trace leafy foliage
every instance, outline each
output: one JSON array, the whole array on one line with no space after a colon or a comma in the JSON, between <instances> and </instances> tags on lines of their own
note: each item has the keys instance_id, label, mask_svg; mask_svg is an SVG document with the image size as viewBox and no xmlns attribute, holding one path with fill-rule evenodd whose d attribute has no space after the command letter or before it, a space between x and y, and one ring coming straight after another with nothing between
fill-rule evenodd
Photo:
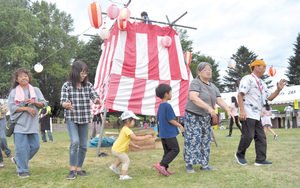
<instances>
[{"instance_id":1,"label":"leafy foliage","mask_svg":"<svg viewBox=\"0 0 300 188\"><path fill-rule=\"evenodd\" d=\"M292 56L287 60L289 60L289 64L287 68L286 74L285 74L288 78L288 85L300 85L300 71L299 73L300 67L300 33L298 33L298 35L296 43L293 45L295 46L294 51L294 56Z\"/></svg>"},{"instance_id":2,"label":"leafy foliage","mask_svg":"<svg viewBox=\"0 0 300 188\"><path fill-rule=\"evenodd\" d=\"M232 92L237 90L238 86L238 82L246 75L251 74L250 65L251 63L257 59L258 55L251 51L246 47L242 46L237 50L236 54L232 55L231 59L235 60L236 64L236 66L233 70L228 67L226 71L227 75L225 75L223 79L225 87L227 92ZM265 81L266 79L270 76L266 75L263 75L260 79L264 80L268 86L269 88L270 86L268 85L272 82L270 81Z\"/></svg>"},{"instance_id":3,"label":"leafy foliage","mask_svg":"<svg viewBox=\"0 0 300 188\"><path fill-rule=\"evenodd\" d=\"M94 81L98 64L101 53L102 55L101 45L104 41L99 37L92 37L87 44L83 44L78 51L76 56L75 61L79 60L85 62L87 65L89 69L89 73L88 78L89 76L89 80L93 85L94 83Z\"/></svg>"},{"instance_id":4,"label":"leafy foliage","mask_svg":"<svg viewBox=\"0 0 300 188\"><path fill-rule=\"evenodd\" d=\"M12 75L15 69L22 67L28 69L32 69L32 61L37 55L34 48L34 39L37 35L40 30L40 26L37 19L28 8L28 3L24 0L0 0L0 42L0 75L1 73L0 82L0 86L2 89L4 96L8 96L12 82Z\"/></svg>"}]
</instances>

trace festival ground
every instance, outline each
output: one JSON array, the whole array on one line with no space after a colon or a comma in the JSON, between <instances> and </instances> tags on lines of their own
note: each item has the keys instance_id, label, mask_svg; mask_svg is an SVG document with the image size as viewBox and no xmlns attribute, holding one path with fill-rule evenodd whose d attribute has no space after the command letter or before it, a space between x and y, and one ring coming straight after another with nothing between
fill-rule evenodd
<instances>
[{"instance_id":1,"label":"festival ground","mask_svg":"<svg viewBox=\"0 0 300 188\"><path fill-rule=\"evenodd\" d=\"M212 143L209 166L219 169L216 171L199 171L199 165L195 166L195 174L189 174L185 172L183 158L183 137L178 134L178 140L180 145L181 151L177 158L170 164L170 170L176 173L167 177L157 174L157 171L153 165L161 160L163 153L163 149L148 150L128 153L131 161L128 174L134 178L131 180L118 180L119 176L110 170L109 167L115 160L111 153L110 148L101 148L101 152L109 153L109 157L95 157L96 153L96 148L88 148L87 155L84 162L83 169L87 171L89 177L78 177L74 180L67 180L66 176L69 170L69 137L67 132L53 132L54 143L41 143L40 150L29 163L30 167L30 178L22 179L17 176L16 169L13 163L4 155L4 163L5 167L0 169L0 187L45 187L147 187L198 187L294 187L299 187L300 161L300 151L299 147L300 141L300 129L274 129L279 136L278 140L273 140L273 136L268 132L267 139L268 145L267 160L272 161L274 165L268 166L254 166L255 154L255 150L253 141L245 156L248 161L248 166L243 166L239 165L234 157L240 138L240 134L238 130L234 128L232 137L228 138L224 136L228 134L228 129L224 130L214 130L217 139L219 144L219 149ZM13 137L8 138L8 144L12 151L14 157L14 150ZM103 130L112 132L117 130Z\"/></svg>"}]
</instances>

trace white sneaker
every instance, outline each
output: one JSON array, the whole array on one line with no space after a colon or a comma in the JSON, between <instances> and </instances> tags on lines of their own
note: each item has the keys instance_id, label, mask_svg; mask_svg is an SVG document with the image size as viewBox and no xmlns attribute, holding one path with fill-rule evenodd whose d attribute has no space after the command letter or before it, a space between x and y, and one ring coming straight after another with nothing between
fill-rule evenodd
<instances>
[{"instance_id":1,"label":"white sneaker","mask_svg":"<svg viewBox=\"0 0 300 188\"><path fill-rule=\"evenodd\" d=\"M120 174L120 172L118 168L116 167L114 167L113 163L109 168L117 174Z\"/></svg>"},{"instance_id":2,"label":"white sneaker","mask_svg":"<svg viewBox=\"0 0 300 188\"><path fill-rule=\"evenodd\" d=\"M120 179L119 177L120 180L126 180L131 179L133 178L127 175L122 176L124 175L120 175Z\"/></svg>"}]
</instances>

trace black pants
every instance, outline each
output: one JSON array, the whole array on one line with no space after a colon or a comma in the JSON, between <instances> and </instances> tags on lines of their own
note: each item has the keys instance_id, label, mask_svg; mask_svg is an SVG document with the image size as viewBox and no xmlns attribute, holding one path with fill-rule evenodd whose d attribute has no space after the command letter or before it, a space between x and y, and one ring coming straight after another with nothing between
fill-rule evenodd
<instances>
[{"instance_id":1,"label":"black pants","mask_svg":"<svg viewBox=\"0 0 300 188\"><path fill-rule=\"evenodd\" d=\"M230 123L229 127L230 125L229 129L230 127L229 135L233 134L232 133L233 124L234 122L233 123L233 118L230 118ZM240 130L241 132L240 124L238 122L238 116L234 116L235 120L235 123Z\"/></svg>"},{"instance_id":2,"label":"black pants","mask_svg":"<svg viewBox=\"0 0 300 188\"><path fill-rule=\"evenodd\" d=\"M255 162L260 163L265 161L266 160L266 156L267 148L266 138L263 127L261 121L260 121L253 119L247 118L246 121L241 121L242 127L242 134L238 148L237 155L239 158L245 158L245 154L247 149L250 145L254 137L256 154L256 158Z\"/></svg>"},{"instance_id":3,"label":"black pants","mask_svg":"<svg viewBox=\"0 0 300 188\"><path fill-rule=\"evenodd\" d=\"M179 145L176 137L172 137L174 138L161 138L164 151L164 155L160 163L160 165L165 167L166 169L168 168L170 163L174 160L179 153L180 151Z\"/></svg>"}]
</instances>

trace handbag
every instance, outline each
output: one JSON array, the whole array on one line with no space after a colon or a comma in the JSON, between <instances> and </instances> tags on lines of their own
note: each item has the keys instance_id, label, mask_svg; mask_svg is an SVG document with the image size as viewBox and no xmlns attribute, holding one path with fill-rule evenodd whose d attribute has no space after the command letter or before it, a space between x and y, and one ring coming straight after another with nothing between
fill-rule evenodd
<instances>
[{"instance_id":1,"label":"handbag","mask_svg":"<svg viewBox=\"0 0 300 188\"><path fill-rule=\"evenodd\" d=\"M23 113L23 112L14 120L9 119L9 121L7 121L6 126L4 130L6 137L10 137L13 133L14 132L14 128L17 122Z\"/></svg>"},{"instance_id":2,"label":"handbag","mask_svg":"<svg viewBox=\"0 0 300 188\"><path fill-rule=\"evenodd\" d=\"M215 116L211 118L211 126L218 125L219 125L219 117L217 116ZM212 108L215 109L214 106L214 104L212 98L208 89L205 84L201 81L203 85L204 85L207 90L211 100Z\"/></svg>"},{"instance_id":3,"label":"handbag","mask_svg":"<svg viewBox=\"0 0 300 188\"><path fill-rule=\"evenodd\" d=\"M9 119L9 122L8 120L4 129L4 130L6 137L9 137L13 134L15 126L17 122L23 113L24 111L14 120ZM25 107L29 105L27 104L25 104Z\"/></svg>"}]
</instances>

